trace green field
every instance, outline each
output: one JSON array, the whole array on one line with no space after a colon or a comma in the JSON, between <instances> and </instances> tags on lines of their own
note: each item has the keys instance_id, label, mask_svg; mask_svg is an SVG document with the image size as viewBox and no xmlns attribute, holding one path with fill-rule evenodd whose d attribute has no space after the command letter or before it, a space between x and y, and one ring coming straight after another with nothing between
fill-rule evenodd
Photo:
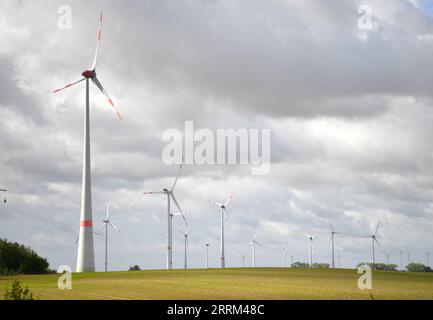
<instances>
[{"instance_id":1,"label":"green field","mask_svg":"<svg viewBox=\"0 0 433 320\"><path fill-rule=\"evenodd\" d=\"M357 288L358 275L356 270L346 269L333 270L329 269L252 268L248 269L213 269L171 270L97 273L73 274L73 290L58 290L57 285L58 274L27 276L20 276L0 277L0 300L4 295L5 288L10 287L13 280L18 279L33 292L36 299L202 299L208 300L217 299L371 299L433 299L433 273L388 272L380 271L373 271L373 290L361 290Z\"/></svg>"}]
</instances>

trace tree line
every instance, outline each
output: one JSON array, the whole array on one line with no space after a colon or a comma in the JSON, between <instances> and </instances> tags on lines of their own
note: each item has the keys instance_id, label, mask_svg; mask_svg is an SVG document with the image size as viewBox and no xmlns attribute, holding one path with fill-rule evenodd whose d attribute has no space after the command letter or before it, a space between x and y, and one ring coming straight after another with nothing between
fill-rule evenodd
<instances>
[{"instance_id":1,"label":"tree line","mask_svg":"<svg viewBox=\"0 0 433 320\"><path fill-rule=\"evenodd\" d=\"M35 251L30 248L15 242L10 242L6 239L0 239L0 275L25 274L42 274L51 272L47 259L40 257Z\"/></svg>"}]
</instances>

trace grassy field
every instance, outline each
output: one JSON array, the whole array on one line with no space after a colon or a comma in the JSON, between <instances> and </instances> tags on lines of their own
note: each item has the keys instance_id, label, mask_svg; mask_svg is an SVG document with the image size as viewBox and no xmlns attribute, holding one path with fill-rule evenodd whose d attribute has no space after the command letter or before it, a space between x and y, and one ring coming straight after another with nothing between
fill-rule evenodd
<instances>
[{"instance_id":1,"label":"grassy field","mask_svg":"<svg viewBox=\"0 0 433 320\"><path fill-rule=\"evenodd\" d=\"M326 269L307 269L258 268L254 269L245 269L171 270L97 273L79 274L73 274L73 290L58 290L57 285L58 274L31 276L0 277L0 299L3 299L5 288L9 288L13 280L18 279L33 292L36 299L172 299L176 300L187 299L203 299L207 300L220 299L333 299L433 299L433 273L385 272L373 271L373 290L359 290L357 286L358 275L355 270L343 269L336 270Z\"/></svg>"}]
</instances>

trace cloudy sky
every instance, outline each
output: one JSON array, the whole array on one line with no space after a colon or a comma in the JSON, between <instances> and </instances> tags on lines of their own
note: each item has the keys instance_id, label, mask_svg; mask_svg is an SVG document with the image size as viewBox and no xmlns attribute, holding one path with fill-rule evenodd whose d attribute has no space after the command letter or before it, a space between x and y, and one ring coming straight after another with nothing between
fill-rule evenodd
<instances>
[{"instance_id":1,"label":"cloudy sky","mask_svg":"<svg viewBox=\"0 0 433 320\"><path fill-rule=\"evenodd\" d=\"M318 233L315 245L315 261L330 263L329 223L338 231L353 234L371 234L380 220L379 240L384 250L392 250L391 261L400 264L398 249L410 251L412 260L425 261L424 251L431 250L433 221L433 89L433 5L430 1L416 0L343 1L297 0L72 1L41 1L7 0L0 3L0 187L8 187L8 204L0 204L0 236L28 245L48 259L52 268L65 264L75 268L77 248L74 243L78 233L81 189L84 95L84 83L54 95L52 90L77 79L92 62L99 11L104 12L104 27L98 67L98 76L123 115L120 122L95 87L91 89L91 127L94 225L99 226L105 213L105 200L111 200L111 219L124 233L110 236L110 269L123 270L136 263L145 268L165 268L166 226L165 201L161 196L142 196L142 192L158 190L171 185L178 167L164 164L161 157L165 143L160 136L169 128L183 130L185 121L192 120L196 128L271 129L271 169L268 175L252 176L249 165L186 165L177 186L176 197L188 213L191 227L189 259L191 267L203 267L206 240L210 243L210 266L219 266L219 210L207 200L224 201L232 191L237 192L228 211L229 222L226 228L227 266L240 266L244 254L247 265L251 264L251 249L247 246L255 231L264 248L257 248L257 266L282 266L282 247L287 246L287 262L308 260L308 244L301 232ZM339 237L335 246L343 266L350 267L371 257L371 242L367 239ZM182 221L174 220L174 267L183 267ZM59 29L59 6L67 4L72 10L72 29ZM371 29L359 28L358 7L368 5L372 13ZM94 236L97 270L103 270L103 237ZM386 257L378 252L378 259L384 261Z\"/></svg>"}]
</instances>

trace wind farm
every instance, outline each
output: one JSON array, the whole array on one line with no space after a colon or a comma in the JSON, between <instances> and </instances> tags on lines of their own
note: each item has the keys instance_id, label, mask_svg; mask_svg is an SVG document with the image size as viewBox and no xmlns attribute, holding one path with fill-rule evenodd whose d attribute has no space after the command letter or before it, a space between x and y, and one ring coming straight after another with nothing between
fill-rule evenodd
<instances>
[{"instance_id":1,"label":"wind farm","mask_svg":"<svg viewBox=\"0 0 433 320\"><path fill-rule=\"evenodd\" d=\"M424 70L431 52L431 12L419 4L410 4L413 19L397 27L392 22L403 7L373 8L372 26L365 26L368 16L356 22L359 9L350 20L346 15L352 8L326 10L322 15L318 4L290 3L248 4L244 9L236 3L160 3L156 2L96 5L80 1L53 12L28 3L0 7L2 21L0 63L0 299L7 296L16 279L29 288L37 299L222 299L433 299L432 239L433 215L431 127L433 100L428 85L432 76ZM362 277L371 277L372 287L360 285ZM33 11L43 18L37 23L27 15ZM60 278L72 283L62 289ZM72 81L55 89L72 75Z\"/></svg>"}]
</instances>

